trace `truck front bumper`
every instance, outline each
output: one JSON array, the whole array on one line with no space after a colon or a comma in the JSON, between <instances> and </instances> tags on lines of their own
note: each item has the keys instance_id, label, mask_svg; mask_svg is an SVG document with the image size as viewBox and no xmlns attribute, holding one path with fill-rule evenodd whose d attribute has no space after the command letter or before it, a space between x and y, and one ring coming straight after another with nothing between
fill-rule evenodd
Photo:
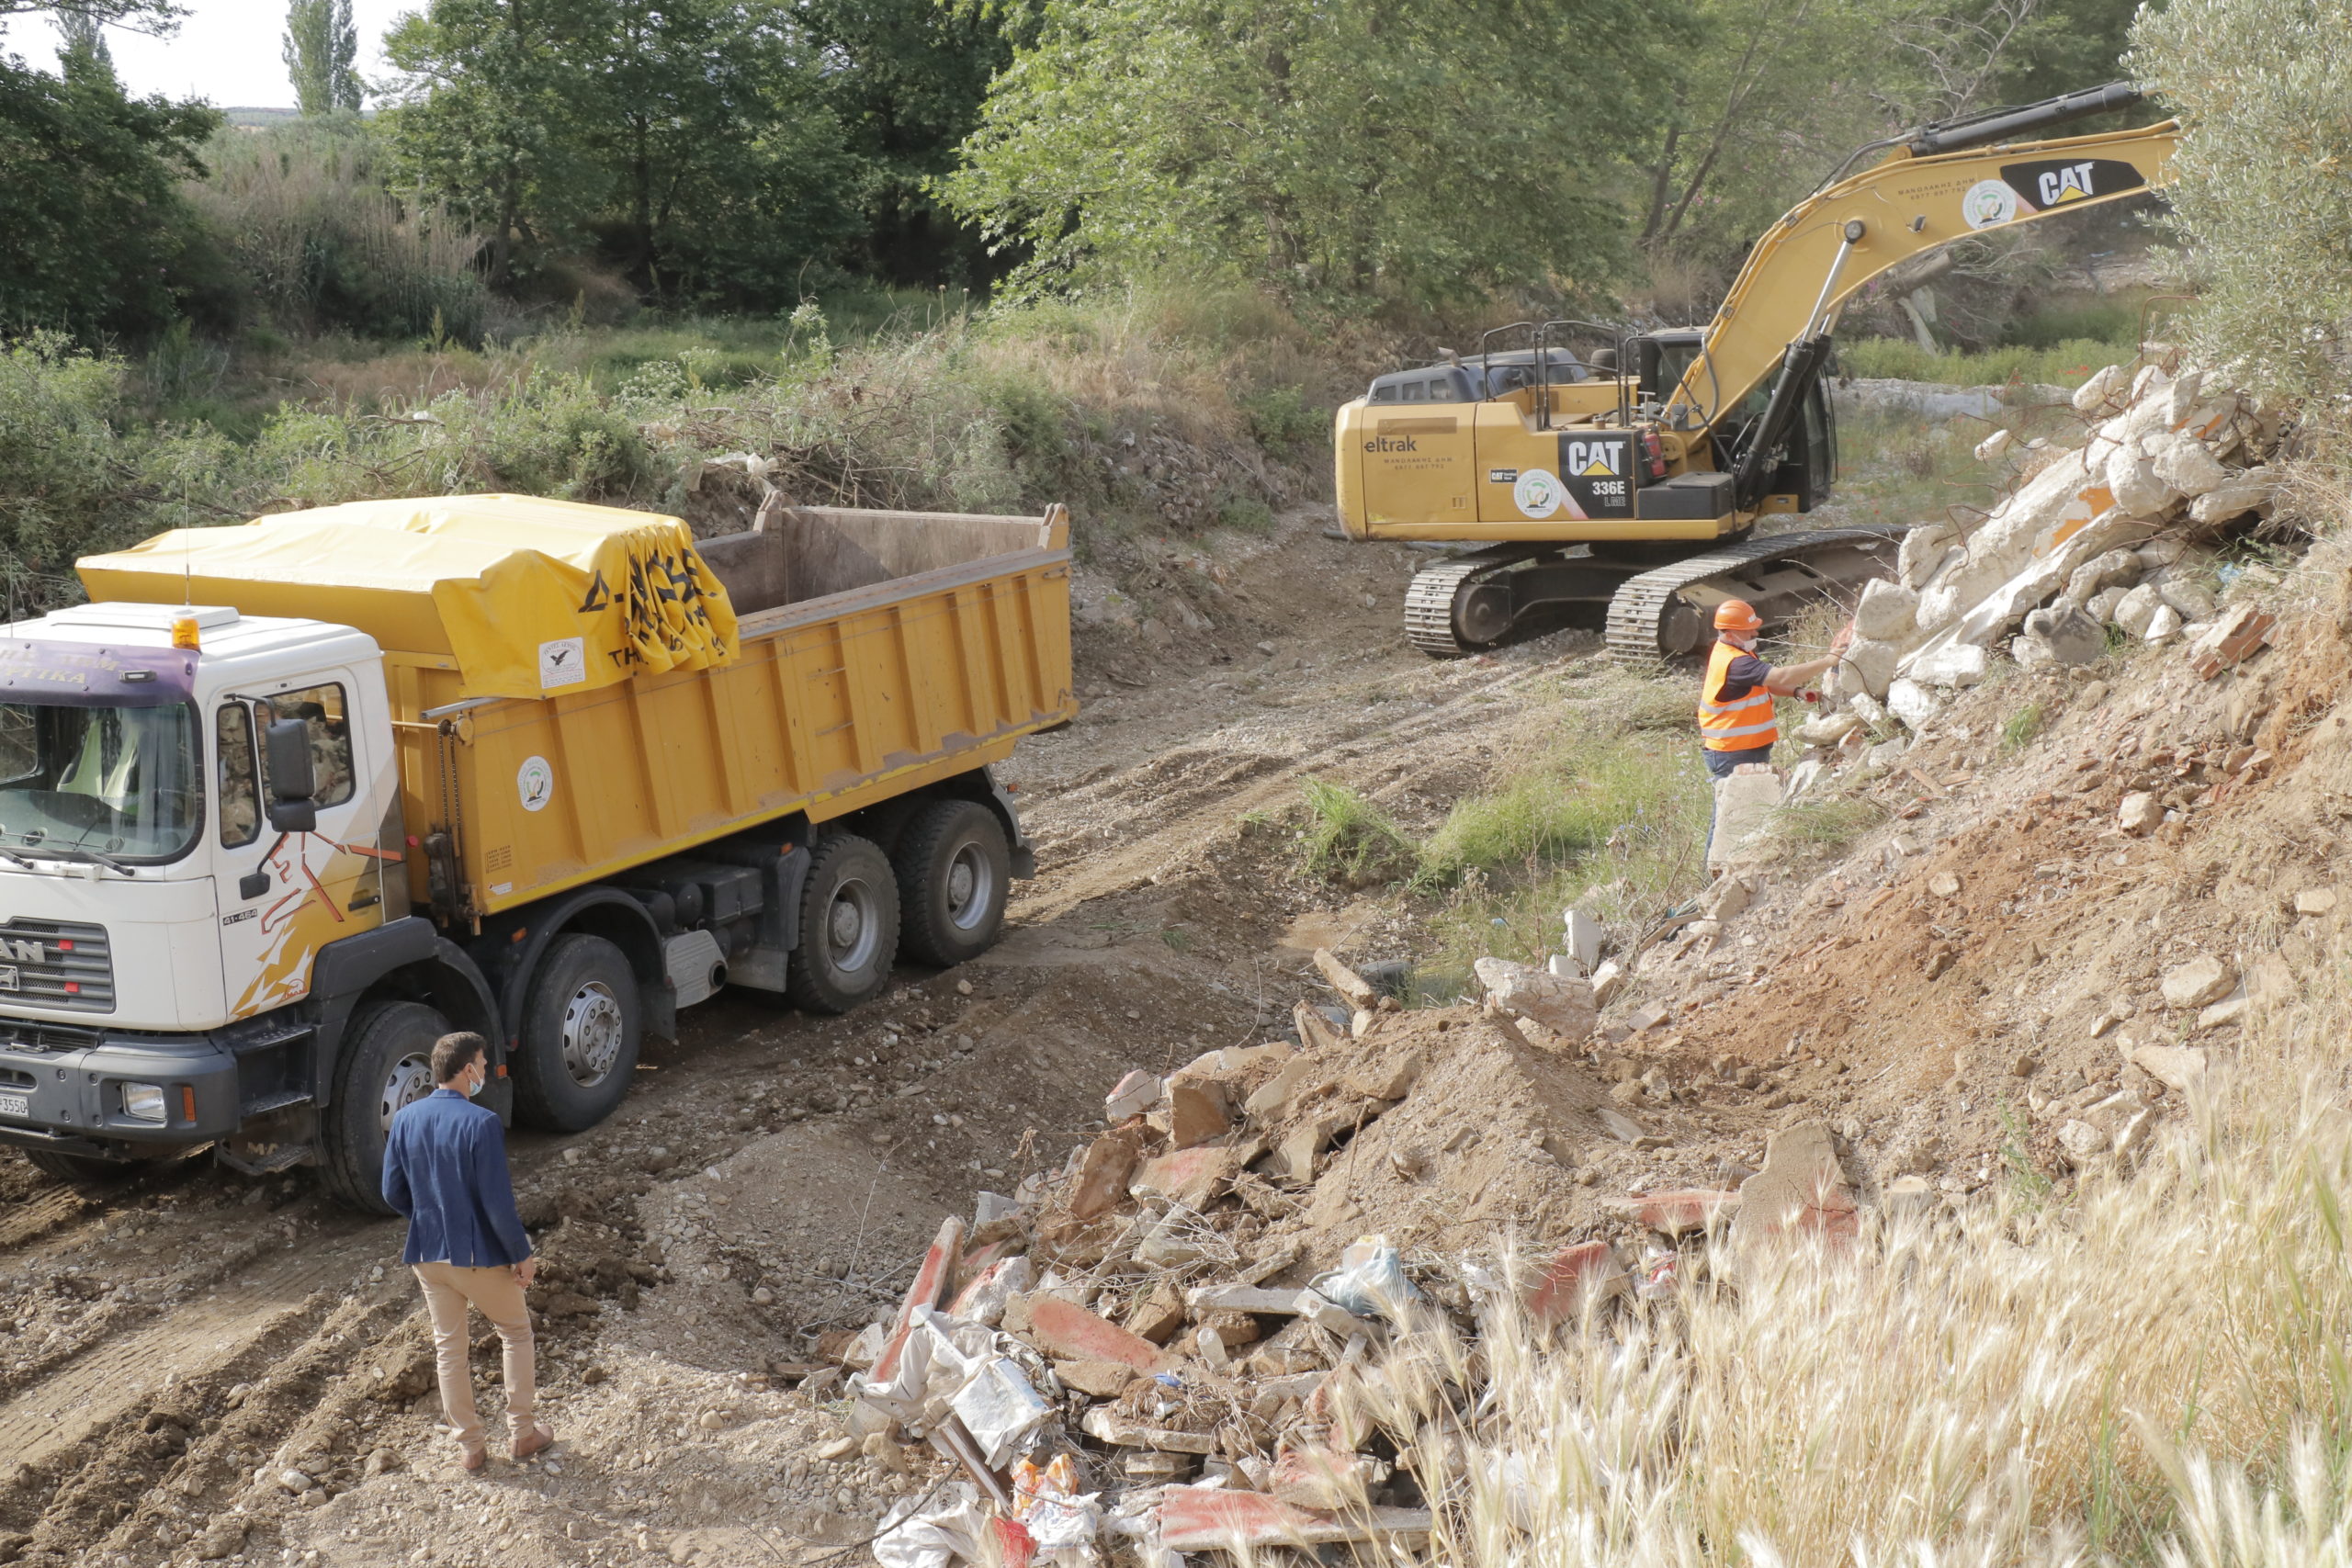
<instances>
[{"instance_id":1,"label":"truck front bumper","mask_svg":"<svg viewBox=\"0 0 2352 1568\"><path fill-rule=\"evenodd\" d=\"M164 1148L205 1143L234 1133L242 1119L239 1057L209 1034L116 1036L100 1030L87 1044L62 1031L45 1029L0 1034L0 1144L101 1156L132 1157Z\"/></svg>"}]
</instances>

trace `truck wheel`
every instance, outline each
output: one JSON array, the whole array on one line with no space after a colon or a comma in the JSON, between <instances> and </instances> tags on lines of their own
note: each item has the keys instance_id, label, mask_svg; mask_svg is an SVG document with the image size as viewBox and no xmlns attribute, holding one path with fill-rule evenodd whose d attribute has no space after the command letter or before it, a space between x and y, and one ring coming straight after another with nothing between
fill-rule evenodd
<instances>
[{"instance_id":1,"label":"truck wheel","mask_svg":"<svg viewBox=\"0 0 2352 1568\"><path fill-rule=\"evenodd\" d=\"M515 1059L517 1119L534 1127L566 1133L586 1130L612 1112L628 1094L639 1054L641 1009L638 979L622 950L604 938L575 931L552 942L532 981L524 1005L519 1050Z\"/></svg>"},{"instance_id":2,"label":"truck wheel","mask_svg":"<svg viewBox=\"0 0 2352 1568\"><path fill-rule=\"evenodd\" d=\"M799 923L800 939L787 966L787 996L803 1010L842 1014L878 992L888 981L900 936L898 883L889 862L874 843L857 835L839 834L827 840L815 850L804 886Z\"/></svg>"},{"instance_id":3,"label":"truck wheel","mask_svg":"<svg viewBox=\"0 0 2352 1568\"><path fill-rule=\"evenodd\" d=\"M1000 934L1011 879L1010 851L1001 822L987 807L968 801L940 801L929 805L907 825L895 857L901 917L901 949L918 960L944 968L970 960L992 946Z\"/></svg>"},{"instance_id":4,"label":"truck wheel","mask_svg":"<svg viewBox=\"0 0 2352 1568\"><path fill-rule=\"evenodd\" d=\"M161 1162L148 1159L118 1161L41 1149L26 1149L25 1157L34 1168L82 1193L95 1193L108 1190L130 1177Z\"/></svg>"},{"instance_id":5,"label":"truck wheel","mask_svg":"<svg viewBox=\"0 0 2352 1568\"><path fill-rule=\"evenodd\" d=\"M363 1212L385 1214L393 1213L381 1195L382 1157L392 1116L401 1109L435 1091L429 1056L436 1042L452 1029L445 1016L431 1007L410 1001L382 1001L368 1006L351 1021L337 1074L334 1103L325 1111L321 1126L321 1169L322 1185L340 1203Z\"/></svg>"}]
</instances>

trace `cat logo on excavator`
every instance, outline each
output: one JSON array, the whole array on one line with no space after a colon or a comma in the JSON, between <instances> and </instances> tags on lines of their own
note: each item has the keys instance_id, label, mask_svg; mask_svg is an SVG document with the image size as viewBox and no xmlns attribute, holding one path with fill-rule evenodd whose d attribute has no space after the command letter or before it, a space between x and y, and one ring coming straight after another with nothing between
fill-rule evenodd
<instances>
[{"instance_id":1,"label":"cat logo on excavator","mask_svg":"<svg viewBox=\"0 0 2352 1568\"><path fill-rule=\"evenodd\" d=\"M1623 444L1615 441L1602 442L1570 441L1566 444L1566 461L1565 465L1568 471L1579 477L1614 478L1620 476Z\"/></svg>"}]
</instances>

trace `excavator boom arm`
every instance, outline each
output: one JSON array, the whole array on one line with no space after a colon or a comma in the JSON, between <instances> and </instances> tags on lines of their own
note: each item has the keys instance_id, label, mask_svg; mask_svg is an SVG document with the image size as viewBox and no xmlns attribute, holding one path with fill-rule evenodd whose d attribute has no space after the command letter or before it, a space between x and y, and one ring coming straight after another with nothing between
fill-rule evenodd
<instances>
[{"instance_id":1,"label":"excavator boom arm","mask_svg":"<svg viewBox=\"0 0 2352 1568\"><path fill-rule=\"evenodd\" d=\"M1779 369L1793 344L1827 331L1843 303L1868 283L1911 256L1970 237L2116 200L2169 184L2179 125L2169 120L2140 129L2034 142L1921 154L1901 142L1883 161L1827 186L1793 209L1758 242L1707 330L1703 348L1668 402L1690 412L1676 425L1709 430Z\"/></svg>"}]
</instances>

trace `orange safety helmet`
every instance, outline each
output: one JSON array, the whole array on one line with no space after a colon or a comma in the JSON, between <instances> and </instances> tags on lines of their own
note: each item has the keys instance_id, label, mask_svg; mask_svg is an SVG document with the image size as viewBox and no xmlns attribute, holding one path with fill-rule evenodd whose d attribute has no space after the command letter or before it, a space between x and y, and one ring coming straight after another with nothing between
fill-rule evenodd
<instances>
[{"instance_id":1,"label":"orange safety helmet","mask_svg":"<svg viewBox=\"0 0 2352 1568\"><path fill-rule=\"evenodd\" d=\"M1718 605L1714 613L1713 625L1716 629L1743 632L1758 631L1763 624L1748 602L1736 598L1726 600Z\"/></svg>"}]
</instances>

